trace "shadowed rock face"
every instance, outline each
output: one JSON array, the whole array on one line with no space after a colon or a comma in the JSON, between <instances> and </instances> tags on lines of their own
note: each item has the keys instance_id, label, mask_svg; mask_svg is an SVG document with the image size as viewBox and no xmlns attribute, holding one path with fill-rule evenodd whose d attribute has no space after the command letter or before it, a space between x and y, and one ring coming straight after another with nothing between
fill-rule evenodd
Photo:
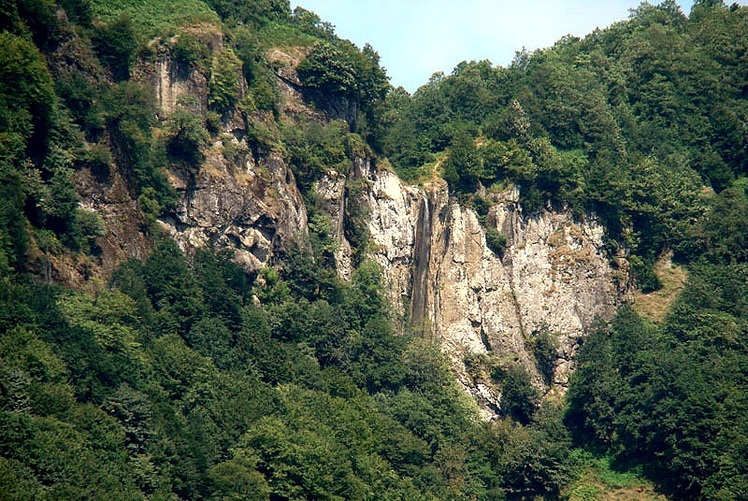
<instances>
[{"instance_id":1,"label":"shadowed rock face","mask_svg":"<svg viewBox=\"0 0 748 501\"><path fill-rule=\"evenodd\" d=\"M418 219L416 224L413 257L413 280L410 316L411 322L415 325L421 324L426 318L427 309L432 291L431 286L432 279L431 274L432 217L431 202L427 192L420 202Z\"/></svg>"}]
</instances>

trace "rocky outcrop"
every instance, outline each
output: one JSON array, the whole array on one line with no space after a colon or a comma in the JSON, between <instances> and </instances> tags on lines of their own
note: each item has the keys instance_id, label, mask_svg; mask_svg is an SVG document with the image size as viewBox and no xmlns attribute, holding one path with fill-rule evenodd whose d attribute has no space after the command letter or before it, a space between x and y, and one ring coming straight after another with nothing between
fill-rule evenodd
<instances>
[{"instance_id":1,"label":"rocky outcrop","mask_svg":"<svg viewBox=\"0 0 748 501\"><path fill-rule=\"evenodd\" d=\"M268 263L275 253L283 249L290 240L297 237L304 238L307 232L307 216L304 204L291 173L282 157L274 153L257 161L245 147L242 154L230 162L225 155L226 147L219 143L207 152L206 159L197 172L171 172L171 181L180 195L175 212L161 219L162 225L187 253L209 245L234 250L234 260L248 271L256 271ZM239 149L241 145L234 137L225 139Z\"/></svg>"},{"instance_id":2,"label":"rocky outcrop","mask_svg":"<svg viewBox=\"0 0 748 501\"><path fill-rule=\"evenodd\" d=\"M247 142L244 122L238 112L223 117L223 132L215 143L203 152L204 158L199 166L191 167L174 166L169 172L169 180L179 196L175 211L160 218L161 227L173 237L184 252L189 253L207 246L231 249L234 254L234 260L249 272L255 272L270 262L271 258L296 237L303 239L307 233L307 212L292 173L281 154L275 151L253 151ZM150 79L156 91L162 116L168 116L185 97L197 102L189 105L195 113L204 113L207 109L208 84L205 76L195 69L183 68L165 53L160 55L153 66L141 71L143 79ZM206 27L194 33L215 52L223 47L223 38Z\"/></svg>"},{"instance_id":3,"label":"rocky outcrop","mask_svg":"<svg viewBox=\"0 0 748 501\"><path fill-rule=\"evenodd\" d=\"M103 172L94 173L89 169L80 169L74 173L73 178L81 200L79 205L84 209L95 212L101 219L107 234L96 239L98 250L97 261L87 260L84 267L72 267L59 266L60 271L66 270L66 277L59 277L56 282L72 286L82 286L91 276L107 277L125 261L130 258L146 258L151 250L151 240L142 232L145 225L135 202L132 198L124 178L113 163Z\"/></svg>"},{"instance_id":4,"label":"rocky outcrop","mask_svg":"<svg viewBox=\"0 0 748 501\"><path fill-rule=\"evenodd\" d=\"M428 266L434 289L427 314L434 333L451 360L462 383L490 408L498 401L497 387L492 388L490 378L477 377L465 367L466 358L482 354L493 356L499 365L521 364L531 373L537 385L552 390L562 389L567 385L573 357L580 340L596 317L611 318L624 292L617 287L616 274L603 251L603 228L593 221L576 221L569 213L545 211L531 216L524 216L515 190L497 197L489 215L489 223L507 237L507 246L501 258L486 246L486 233L475 212L452 202L443 207L440 217L434 223L432 247L441 251L432 255ZM534 339L541 333L556 341L556 357L546 382L532 349Z\"/></svg>"},{"instance_id":5,"label":"rocky outcrop","mask_svg":"<svg viewBox=\"0 0 748 501\"><path fill-rule=\"evenodd\" d=\"M578 221L568 212L543 211L534 215L524 215L515 189L492 195L493 204L487 219L488 224L506 237L508 246L500 257L486 245L486 230L475 211L464 207L451 198L444 183L434 183L419 189L402 184L394 174L385 171L370 173L370 229L375 258L382 267L385 281L400 318L437 340L451 361L460 382L482 403L487 417L499 410L500 384L488 377L482 377L466 366L466 359L485 356L500 364L522 364L531 374L537 385L548 390L564 390L572 367L572 359L580 340L596 317L610 318L626 293L625 275L614 268L603 250L604 229L592 219ZM533 338L542 332L556 342L556 355L548 381L532 353Z\"/></svg>"},{"instance_id":6,"label":"rocky outcrop","mask_svg":"<svg viewBox=\"0 0 748 501\"><path fill-rule=\"evenodd\" d=\"M208 79L206 75L192 67L190 63L177 60L173 54L173 48L178 42L179 38L189 36L205 46L212 54L224 48L224 35L218 28L209 24L196 24L182 27L179 34L167 40L157 39L151 42L149 49L154 55L152 60L140 61L134 72L134 78L143 82L147 82L153 87L161 115L166 117L180 105L185 105L179 101L185 97L189 98L189 107L196 113L203 115L207 112L208 91Z\"/></svg>"},{"instance_id":7,"label":"rocky outcrop","mask_svg":"<svg viewBox=\"0 0 748 501\"><path fill-rule=\"evenodd\" d=\"M371 174L371 188L368 195L368 204L370 213L369 226L372 241L373 257L382 268L385 285L398 320L402 324L407 320L412 296L414 271L413 264L420 204L424 195L420 190L403 185L396 175L388 171L382 171Z\"/></svg>"},{"instance_id":8,"label":"rocky outcrop","mask_svg":"<svg viewBox=\"0 0 748 501\"><path fill-rule=\"evenodd\" d=\"M327 214L332 222L331 237L337 244L333 254L335 265L338 275L347 280L351 278L353 270L353 259L351 246L344 233L346 204L346 187L347 177L335 171L331 171L316 183L314 188L318 198L319 208Z\"/></svg>"},{"instance_id":9,"label":"rocky outcrop","mask_svg":"<svg viewBox=\"0 0 748 501\"><path fill-rule=\"evenodd\" d=\"M355 260L347 236L352 211L368 226L368 255L380 264L396 323L437 341L448 357L461 384L479 401L487 418L501 411L501 382L492 377L491 367L519 364L525 367L538 387L550 391L562 390L568 382L576 349L595 317L610 318L627 293L625 259L604 254L603 228L592 218L574 218L570 212L546 210L525 215L516 190L485 194L492 208L483 218L451 197L445 182L436 180L419 187L405 185L394 173L361 156L353 159L349 177L331 171L316 183L317 208L330 218L330 237L335 243L334 262L341 277L350 278ZM159 219L162 226L188 254L209 245L234 250L234 260L251 273L266 265L296 237L304 238L308 232L307 212L293 175L281 153L273 149L251 148L246 139L243 121L224 116L224 130L202 154L204 159L199 166L171 168L169 180L180 196L175 210ZM120 175L115 171L104 190L96 179L80 181L85 206L100 213L106 223L113 248L103 250L110 269L130 255L143 256L149 250L135 202L130 199ZM165 117L185 94L198 93L198 106L205 106L207 89L204 76L175 67L168 59L162 58L142 78L152 78ZM286 100L282 112L288 117L303 115L322 121L300 102L298 85L292 73L278 75ZM533 346L542 333L556 353L544 367L539 364ZM490 249L486 241L488 228L506 239L506 249ZM350 193L351 181L356 187L354 200ZM352 240L360 252L365 246Z\"/></svg>"}]
</instances>

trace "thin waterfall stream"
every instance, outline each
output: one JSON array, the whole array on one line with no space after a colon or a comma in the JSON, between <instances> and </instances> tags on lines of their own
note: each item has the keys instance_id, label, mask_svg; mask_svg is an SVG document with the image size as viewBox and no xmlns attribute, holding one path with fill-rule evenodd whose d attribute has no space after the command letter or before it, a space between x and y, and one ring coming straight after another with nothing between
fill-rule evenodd
<instances>
[{"instance_id":1,"label":"thin waterfall stream","mask_svg":"<svg viewBox=\"0 0 748 501\"><path fill-rule=\"evenodd\" d=\"M431 251L432 217L431 202L427 194L425 194L420 205L417 226L415 235L413 286L411 302L411 321L413 325L420 325L427 314L426 310L429 291L429 274Z\"/></svg>"}]
</instances>

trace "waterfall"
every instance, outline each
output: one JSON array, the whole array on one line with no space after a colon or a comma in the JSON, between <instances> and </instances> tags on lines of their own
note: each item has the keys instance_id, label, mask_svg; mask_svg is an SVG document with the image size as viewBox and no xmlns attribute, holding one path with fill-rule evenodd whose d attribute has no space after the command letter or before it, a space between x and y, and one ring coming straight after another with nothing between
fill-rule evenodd
<instances>
[{"instance_id":1,"label":"waterfall","mask_svg":"<svg viewBox=\"0 0 748 501\"><path fill-rule=\"evenodd\" d=\"M411 321L414 326L422 325L427 313L427 305L429 293L429 274L431 250L432 216L431 202L427 194L424 194L419 210L415 236L415 241L413 261L414 270L413 275L413 286L411 300Z\"/></svg>"}]
</instances>

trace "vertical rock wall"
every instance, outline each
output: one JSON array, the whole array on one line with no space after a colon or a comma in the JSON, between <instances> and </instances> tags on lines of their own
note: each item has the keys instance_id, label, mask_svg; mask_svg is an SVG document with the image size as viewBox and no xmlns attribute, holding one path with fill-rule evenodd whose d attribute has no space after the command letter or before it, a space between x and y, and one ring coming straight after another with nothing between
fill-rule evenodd
<instances>
[{"instance_id":1,"label":"vertical rock wall","mask_svg":"<svg viewBox=\"0 0 748 501\"><path fill-rule=\"evenodd\" d=\"M626 294L626 274L613 268L604 252L604 229L592 220L576 221L569 212L543 211L535 215L523 215L516 189L495 195L487 222L507 237L507 248L500 257L486 245L486 231L475 212L452 200L444 183L417 188L403 185L391 172L374 172L369 174L371 182L370 205L370 229L374 243L374 257L383 268L385 281L401 317L437 340L450 360L461 384L481 402L487 417L499 409L500 385L467 369L465 359L484 355L503 365L518 363L526 367L539 387L562 391L568 382L572 357L581 339L595 318L609 319ZM545 380L531 351L532 339L541 332L547 332L559 345L550 380Z\"/></svg>"},{"instance_id":2,"label":"vertical rock wall","mask_svg":"<svg viewBox=\"0 0 748 501\"><path fill-rule=\"evenodd\" d=\"M169 172L169 180L179 196L175 211L160 218L161 226L175 239L182 250L188 253L210 245L233 250L235 261L248 271L256 271L271 262L273 255L285 247L294 238L304 238L308 233L306 208L291 171L281 153L271 151L260 154L252 149L246 140L246 125L237 111L223 119L223 131L216 142L203 150L204 158L200 166L184 167L174 166ZM207 111L208 82L205 76L193 68L185 68L176 63L164 47L159 47L160 54L155 63L139 68L140 78L150 83L155 89L161 116L168 117L183 98L191 98L194 113L203 114ZM223 48L223 38L220 32L200 26L198 38L215 52Z\"/></svg>"}]
</instances>

